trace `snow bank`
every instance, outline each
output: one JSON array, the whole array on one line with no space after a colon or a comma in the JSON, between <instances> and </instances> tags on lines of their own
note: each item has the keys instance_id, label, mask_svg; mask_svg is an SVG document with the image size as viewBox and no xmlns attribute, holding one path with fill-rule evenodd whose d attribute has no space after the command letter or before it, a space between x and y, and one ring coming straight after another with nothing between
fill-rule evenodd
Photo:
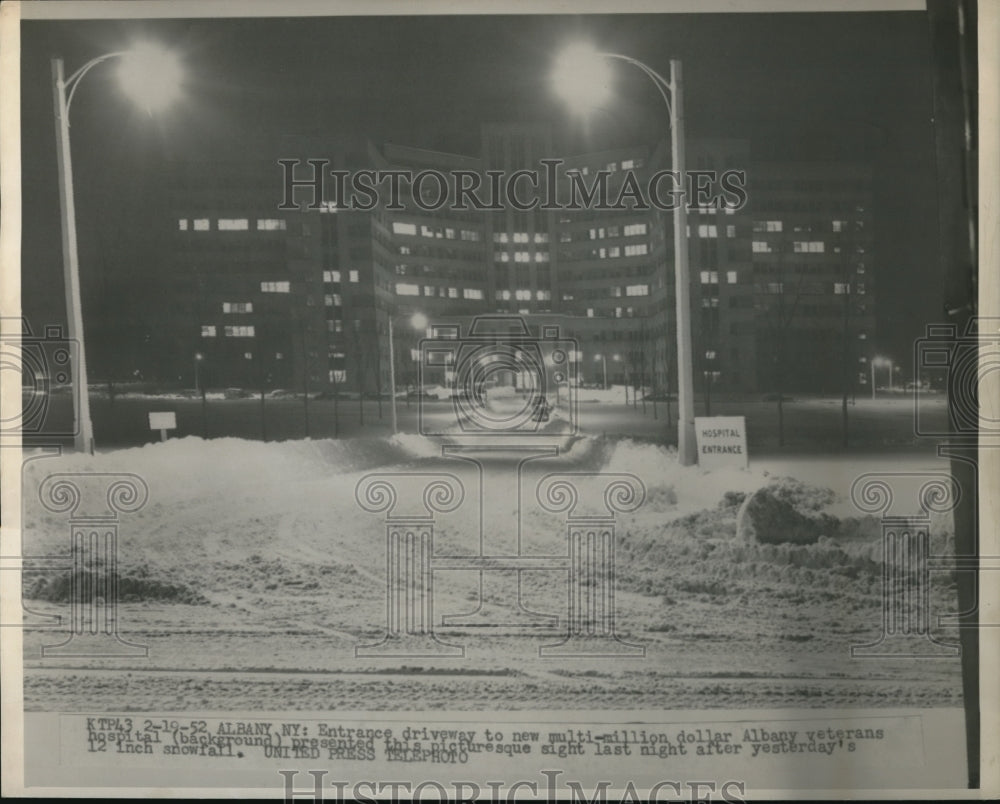
<instances>
[{"instance_id":1,"label":"snow bank","mask_svg":"<svg viewBox=\"0 0 1000 804\"><path fill-rule=\"evenodd\" d=\"M403 464L441 454L440 444L417 434L398 434L389 439L378 438L301 440L278 442L264 442L234 438L204 439L193 436L148 444L138 447L91 455L73 453L55 458L27 462L24 477L26 486L38 483L50 473L107 473L124 472L138 474L155 493L156 500L167 501L229 493L244 489L272 490L277 493L289 484L369 470L381 466Z\"/></svg>"},{"instance_id":2,"label":"snow bank","mask_svg":"<svg viewBox=\"0 0 1000 804\"><path fill-rule=\"evenodd\" d=\"M626 391L625 386L612 386L606 389L590 389L578 388L576 392L578 403L590 402L626 404ZM631 400L631 394L629 394L629 400Z\"/></svg>"}]
</instances>

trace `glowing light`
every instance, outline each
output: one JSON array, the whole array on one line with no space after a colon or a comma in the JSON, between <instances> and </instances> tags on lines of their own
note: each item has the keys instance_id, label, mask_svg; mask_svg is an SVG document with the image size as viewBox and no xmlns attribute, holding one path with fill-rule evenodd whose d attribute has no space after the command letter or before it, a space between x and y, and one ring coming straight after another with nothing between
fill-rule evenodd
<instances>
[{"instance_id":1,"label":"glowing light","mask_svg":"<svg viewBox=\"0 0 1000 804\"><path fill-rule=\"evenodd\" d=\"M174 55L153 44L141 43L122 56L118 72L122 87L126 94L139 105L146 109L150 114L165 107L175 100L180 93L182 71L179 63Z\"/></svg>"},{"instance_id":2,"label":"glowing light","mask_svg":"<svg viewBox=\"0 0 1000 804\"><path fill-rule=\"evenodd\" d=\"M414 329L419 331L426 330L428 323L426 315L419 313L415 313L410 320L411 325Z\"/></svg>"},{"instance_id":3,"label":"glowing light","mask_svg":"<svg viewBox=\"0 0 1000 804\"><path fill-rule=\"evenodd\" d=\"M556 90L570 106L581 114L600 106L607 100L611 93L611 72L606 58L589 44L579 43L566 48L556 60L553 76L553 83Z\"/></svg>"}]
</instances>

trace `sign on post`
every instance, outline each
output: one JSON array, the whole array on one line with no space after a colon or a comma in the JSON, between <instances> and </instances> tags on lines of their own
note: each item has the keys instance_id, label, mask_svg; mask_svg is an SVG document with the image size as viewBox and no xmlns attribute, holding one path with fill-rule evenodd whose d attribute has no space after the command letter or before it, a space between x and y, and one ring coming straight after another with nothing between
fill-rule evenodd
<instances>
[{"instance_id":1,"label":"sign on post","mask_svg":"<svg viewBox=\"0 0 1000 804\"><path fill-rule=\"evenodd\" d=\"M174 411L167 411L165 412L149 412L148 415L150 430L160 430L161 441L167 441L167 430L176 429L176 416Z\"/></svg>"},{"instance_id":2,"label":"sign on post","mask_svg":"<svg viewBox=\"0 0 1000 804\"><path fill-rule=\"evenodd\" d=\"M695 425L699 465L708 469L723 467L737 467L746 468L748 464L745 417L695 417Z\"/></svg>"}]
</instances>

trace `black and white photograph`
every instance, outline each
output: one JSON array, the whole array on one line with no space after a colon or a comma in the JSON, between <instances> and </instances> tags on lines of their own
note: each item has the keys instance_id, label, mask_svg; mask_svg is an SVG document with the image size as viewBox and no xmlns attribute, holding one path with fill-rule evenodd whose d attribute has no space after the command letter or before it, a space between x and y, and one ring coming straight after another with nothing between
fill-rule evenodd
<instances>
[{"instance_id":1,"label":"black and white photograph","mask_svg":"<svg viewBox=\"0 0 1000 804\"><path fill-rule=\"evenodd\" d=\"M22 795L231 795L318 800L751 800L764 797L988 797L996 779L996 596L1000 551L990 498L1000 458L1000 343L996 195L996 103L997 8L970 0L612 4L424 3L28 2L3 5L2 300L4 789Z\"/></svg>"}]
</instances>

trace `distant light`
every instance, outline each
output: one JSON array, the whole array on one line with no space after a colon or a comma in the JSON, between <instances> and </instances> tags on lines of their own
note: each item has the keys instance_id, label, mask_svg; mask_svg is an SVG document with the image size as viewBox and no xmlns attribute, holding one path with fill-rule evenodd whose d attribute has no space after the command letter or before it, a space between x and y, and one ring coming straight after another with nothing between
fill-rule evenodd
<instances>
[{"instance_id":1,"label":"distant light","mask_svg":"<svg viewBox=\"0 0 1000 804\"><path fill-rule=\"evenodd\" d=\"M199 361L203 360L203 354L199 352L195 354L195 358L198 362Z\"/></svg>"},{"instance_id":2,"label":"distant light","mask_svg":"<svg viewBox=\"0 0 1000 804\"><path fill-rule=\"evenodd\" d=\"M559 56L556 61L552 78L555 89L574 110L584 113L600 106L607 100L611 93L611 73L607 58L590 45L585 43L577 43L566 48Z\"/></svg>"},{"instance_id":3,"label":"distant light","mask_svg":"<svg viewBox=\"0 0 1000 804\"><path fill-rule=\"evenodd\" d=\"M182 71L176 56L154 44L142 42L124 54L119 65L119 77L123 90L131 99L150 113L165 108L179 96L182 76Z\"/></svg>"},{"instance_id":4,"label":"distant light","mask_svg":"<svg viewBox=\"0 0 1000 804\"><path fill-rule=\"evenodd\" d=\"M410 320L411 325L414 329L419 331L426 330L428 323L426 315L419 313L415 313Z\"/></svg>"}]
</instances>

